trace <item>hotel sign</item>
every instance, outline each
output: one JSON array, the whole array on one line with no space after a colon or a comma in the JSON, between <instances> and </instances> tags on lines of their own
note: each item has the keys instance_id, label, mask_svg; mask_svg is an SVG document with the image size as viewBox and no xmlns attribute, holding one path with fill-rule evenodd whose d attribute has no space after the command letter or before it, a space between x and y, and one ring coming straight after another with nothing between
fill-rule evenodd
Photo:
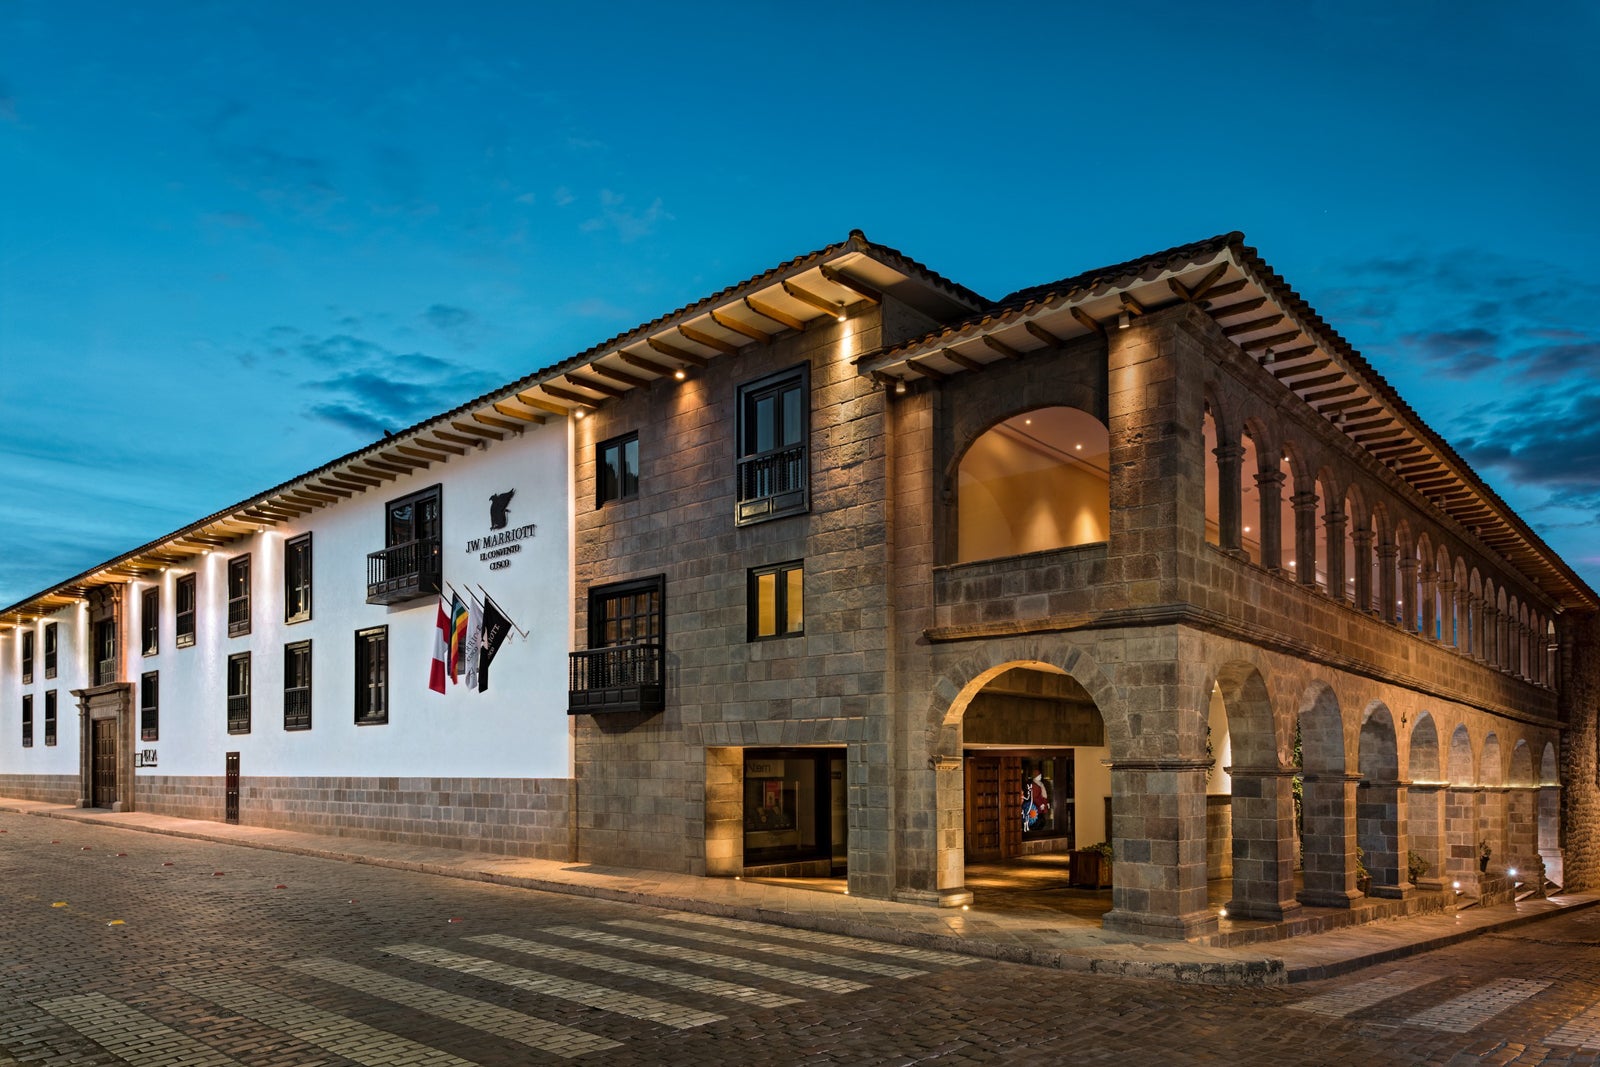
<instances>
[{"instance_id":1,"label":"hotel sign","mask_svg":"<svg viewBox=\"0 0 1600 1067\"><path fill-rule=\"evenodd\" d=\"M465 550L468 555L476 554L480 561L488 562L491 570L509 569L515 555L522 550L521 541L534 536L537 524L509 527L510 502L516 491L512 489L501 493L491 494L489 511L490 531L483 536L466 541Z\"/></svg>"}]
</instances>

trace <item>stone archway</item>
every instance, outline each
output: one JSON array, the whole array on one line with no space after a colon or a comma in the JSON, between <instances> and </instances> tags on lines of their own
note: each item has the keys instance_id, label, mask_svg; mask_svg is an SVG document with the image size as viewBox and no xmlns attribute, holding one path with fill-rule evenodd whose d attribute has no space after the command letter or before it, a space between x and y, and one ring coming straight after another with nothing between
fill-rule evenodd
<instances>
[{"instance_id":1,"label":"stone archway","mask_svg":"<svg viewBox=\"0 0 1600 1067\"><path fill-rule=\"evenodd\" d=\"M1489 850L1489 870L1502 871L1507 867L1506 824L1507 792L1504 786L1501 747L1496 733L1490 733L1485 737L1479 760L1478 781L1480 787L1477 828L1480 852L1486 845Z\"/></svg>"},{"instance_id":2,"label":"stone archway","mask_svg":"<svg viewBox=\"0 0 1600 1067\"><path fill-rule=\"evenodd\" d=\"M1407 816L1408 848L1415 851L1425 866L1414 881L1420 888L1439 889L1444 885L1446 864L1445 811L1446 785L1443 776L1438 730L1433 716L1427 711L1420 711L1411 729L1407 773Z\"/></svg>"},{"instance_id":3,"label":"stone archway","mask_svg":"<svg viewBox=\"0 0 1600 1067\"><path fill-rule=\"evenodd\" d=\"M1457 725L1451 735L1446 768L1447 780L1445 830L1446 849L1444 875L1447 880L1459 887L1477 886L1479 873L1477 859L1478 854L1477 813L1479 794L1476 785L1475 757L1469 733L1465 725Z\"/></svg>"},{"instance_id":4,"label":"stone archway","mask_svg":"<svg viewBox=\"0 0 1600 1067\"><path fill-rule=\"evenodd\" d=\"M1543 747L1539 777L1538 806L1538 846L1540 856L1544 864L1547 880L1559 887L1564 886L1564 856L1560 835L1561 786L1555 744L1548 742Z\"/></svg>"},{"instance_id":5,"label":"stone archway","mask_svg":"<svg viewBox=\"0 0 1600 1067\"><path fill-rule=\"evenodd\" d=\"M1526 740L1518 739L1514 744L1509 766L1506 800L1506 861L1508 868L1524 872L1533 870L1539 852L1537 813L1538 785L1534 776L1531 750Z\"/></svg>"},{"instance_id":6,"label":"stone archway","mask_svg":"<svg viewBox=\"0 0 1600 1067\"><path fill-rule=\"evenodd\" d=\"M1361 776L1348 774L1342 718L1336 695L1325 683L1315 683L1304 693L1298 717L1302 747L1302 851L1303 887L1297 898L1306 905L1346 907L1360 895L1356 888L1356 788Z\"/></svg>"},{"instance_id":7,"label":"stone archway","mask_svg":"<svg viewBox=\"0 0 1600 1067\"><path fill-rule=\"evenodd\" d=\"M1280 920L1300 909L1294 894L1294 875L1297 850L1293 787L1295 771L1283 758L1267 689L1260 671L1246 662L1225 664L1218 673L1215 688L1219 702L1224 706L1228 730L1226 750L1217 750L1219 766L1211 776L1226 775L1230 796L1232 893L1226 909L1231 917Z\"/></svg>"},{"instance_id":8,"label":"stone archway","mask_svg":"<svg viewBox=\"0 0 1600 1067\"><path fill-rule=\"evenodd\" d=\"M1404 813L1407 803L1407 790L1399 775L1398 748L1395 724L1388 708L1380 702L1373 702L1365 711L1359 736L1358 765L1361 775L1357 803L1357 844L1365 852L1364 861L1370 880L1368 895L1379 897L1404 897L1412 888L1406 867L1407 839Z\"/></svg>"}]
</instances>

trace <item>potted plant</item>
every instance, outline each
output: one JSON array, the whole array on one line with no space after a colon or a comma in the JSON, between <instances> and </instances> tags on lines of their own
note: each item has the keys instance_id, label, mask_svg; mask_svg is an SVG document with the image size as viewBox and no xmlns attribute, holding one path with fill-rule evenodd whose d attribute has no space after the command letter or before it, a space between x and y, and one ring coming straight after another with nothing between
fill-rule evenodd
<instances>
[{"instance_id":1,"label":"potted plant","mask_svg":"<svg viewBox=\"0 0 1600 1067\"><path fill-rule=\"evenodd\" d=\"M1430 871L1432 865L1415 850L1408 850L1407 856L1408 880L1415 884Z\"/></svg>"},{"instance_id":2,"label":"potted plant","mask_svg":"<svg viewBox=\"0 0 1600 1067\"><path fill-rule=\"evenodd\" d=\"M1480 872L1486 872L1492 852L1487 838L1479 841L1478 852L1478 859Z\"/></svg>"},{"instance_id":3,"label":"potted plant","mask_svg":"<svg viewBox=\"0 0 1600 1067\"><path fill-rule=\"evenodd\" d=\"M1071 855L1071 884L1091 888L1103 888L1111 885L1112 847L1109 842L1103 841L1074 851Z\"/></svg>"}]
</instances>

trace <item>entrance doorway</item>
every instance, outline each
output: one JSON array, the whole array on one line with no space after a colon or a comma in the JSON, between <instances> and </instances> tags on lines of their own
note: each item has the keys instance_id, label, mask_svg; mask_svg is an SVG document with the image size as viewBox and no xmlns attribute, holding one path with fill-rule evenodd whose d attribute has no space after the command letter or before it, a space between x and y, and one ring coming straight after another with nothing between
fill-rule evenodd
<instances>
[{"instance_id":1,"label":"entrance doorway","mask_svg":"<svg viewBox=\"0 0 1600 1067\"><path fill-rule=\"evenodd\" d=\"M117 718L92 719L92 744L91 807L110 809L118 801L117 776Z\"/></svg>"},{"instance_id":2,"label":"entrance doorway","mask_svg":"<svg viewBox=\"0 0 1600 1067\"><path fill-rule=\"evenodd\" d=\"M848 806L844 748L745 749L743 775L743 861L745 874L772 877L839 877L846 873L848 846Z\"/></svg>"},{"instance_id":3,"label":"entrance doorway","mask_svg":"<svg viewBox=\"0 0 1600 1067\"><path fill-rule=\"evenodd\" d=\"M1070 850L1075 847L1076 793L1074 778L1074 754L1072 750L1048 750L1011 753L969 753L964 762L967 802L965 847L967 862L995 862L1034 852Z\"/></svg>"},{"instance_id":4,"label":"entrance doorway","mask_svg":"<svg viewBox=\"0 0 1600 1067\"><path fill-rule=\"evenodd\" d=\"M230 752L225 755L225 805L224 822L236 824L239 822L240 772L240 752Z\"/></svg>"}]
</instances>

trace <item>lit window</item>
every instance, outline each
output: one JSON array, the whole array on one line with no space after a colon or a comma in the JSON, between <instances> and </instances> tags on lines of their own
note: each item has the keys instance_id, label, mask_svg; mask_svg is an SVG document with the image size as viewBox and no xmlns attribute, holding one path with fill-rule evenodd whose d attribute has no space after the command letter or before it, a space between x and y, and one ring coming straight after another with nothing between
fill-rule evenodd
<instances>
[{"instance_id":1,"label":"lit window","mask_svg":"<svg viewBox=\"0 0 1600 1067\"><path fill-rule=\"evenodd\" d=\"M809 489L807 443L809 412L807 365L739 387L736 523L741 525L804 512L809 509Z\"/></svg>"},{"instance_id":2,"label":"lit window","mask_svg":"<svg viewBox=\"0 0 1600 1067\"><path fill-rule=\"evenodd\" d=\"M754 569L749 572L749 640L755 640L800 635L804 631L803 565L799 560L771 567Z\"/></svg>"}]
</instances>

